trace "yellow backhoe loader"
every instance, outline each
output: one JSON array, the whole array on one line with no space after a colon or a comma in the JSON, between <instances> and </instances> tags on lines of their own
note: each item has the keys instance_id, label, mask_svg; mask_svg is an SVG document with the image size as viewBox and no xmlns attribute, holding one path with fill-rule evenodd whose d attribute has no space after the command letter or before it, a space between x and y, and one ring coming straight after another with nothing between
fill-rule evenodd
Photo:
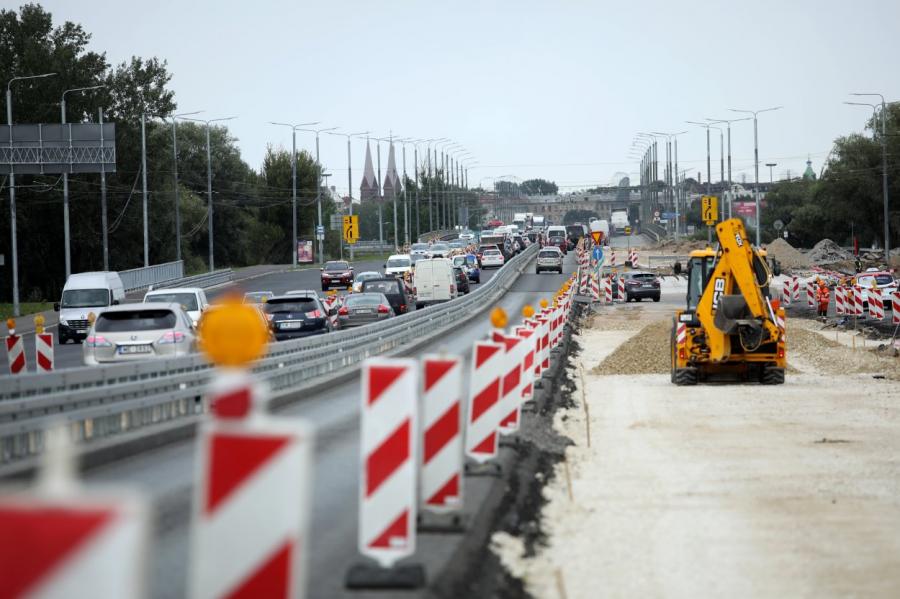
<instances>
[{"instance_id":1,"label":"yellow backhoe loader","mask_svg":"<svg viewBox=\"0 0 900 599\"><path fill-rule=\"evenodd\" d=\"M722 375L768 384L783 384L786 364L784 326L784 310L779 301L770 299L769 290L772 274L766 262L765 251L752 247L741 219L730 219L716 224L717 250L710 247L692 252L687 266L688 284L686 309L676 311L671 338L671 381L678 385L690 385Z\"/></svg>"}]
</instances>

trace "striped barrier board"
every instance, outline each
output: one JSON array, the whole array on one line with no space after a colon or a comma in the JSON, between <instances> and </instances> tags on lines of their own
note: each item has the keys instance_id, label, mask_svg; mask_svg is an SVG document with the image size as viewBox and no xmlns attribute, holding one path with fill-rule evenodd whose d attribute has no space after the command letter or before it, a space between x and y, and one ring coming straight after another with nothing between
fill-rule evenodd
<instances>
[{"instance_id":1,"label":"striped barrier board","mask_svg":"<svg viewBox=\"0 0 900 599\"><path fill-rule=\"evenodd\" d=\"M799 277L795 276L791 278L791 299L796 302L800 300L800 284Z\"/></svg>"},{"instance_id":2,"label":"striped barrier board","mask_svg":"<svg viewBox=\"0 0 900 599\"><path fill-rule=\"evenodd\" d=\"M846 288L843 286L835 286L835 310L837 315L844 315L847 313L846 300Z\"/></svg>"},{"instance_id":3,"label":"striped barrier board","mask_svg":"<svg viewBox=\"0 0 900 599\"><path fill-rule=\"evenodd\" d=\"M877 290L873 290L868 295L868 318L879 321L884 319L885 312L883 299Z\"/></svg>"},{"instance_id":4,"label":"striped barrier board","mask_svg":"<svg viewBox=\"0 0 900 599\"><path fill-rule=\"evenodd\" d=\"M892 325L900 325L900 291L896 291L891 293L892 315Z\"/></svg>"},{"instance_id":5,"label":"striped barrier board","mask_svg":"<svg viewBox=\"0 0 900 599\"><path fill-rule=\"evenodd\" d=\"M611 304L613 301L613 290L612 277L608 276L604 280L604 296L606 304Z\"/></svg>"},{"instance_id":6,"label":"striped barrier board","mask_svg":"<svg viewBox=\"0 0 900 599\"><path fill-rule=\"evenodd\" d=\"M625 282L623 276L619 276L617 282L617 288L618 286L617 292L619 301L624 303L627 299L625 288Z\"/></svg>"},{"instance_id":7,"label":"striped barrier board","mask_svg":"<svg viewBox=\"0 0 900 599\"><path fill-rule=\"evenodd\" d=\"M857 316L862 316L865 314L863 300L862 288L857 285L853 287L853 299L854 311L853 313Z\"/></svg>"},{"instance_id":8,"label":"striped barrier board","mask_svg":"<svg viewBox=\"0 0 900 599\"><path fill-rule=\"evenodd\" d=\"M468 404L466 440L466 455L481 463L485 462L496 457L498 450L498 428L504 415L500 404L501 380L505 362L504 346L497 343L476 340L473 347L470 381L470 400Z\"/></svg>"},{"instance_id":9,"label":"striped barrier board","mask_svg":"<svg viewBox=\"0 0 900 599\"><path fill-rule=\"evenodd\" d=\"M815 287L814 283L806 283L806 290L807 304L809 308L816 308L816 300Z\"/></svg>"},{"instance_id":10,"label":"striped barrier board","mask_svg":"<svg viewBox=\"0 0 900 599\"><path fill-rule=\"evenodd\" d=\"M501 330L495 330L492 334L492 341L504 346L505 363L502 372L501 383L500 410L503 415L499 425L500 433L506 435L514 433L518 430L521 413L522 374L523 349L526 347L524 341L516 335L507 335Z\"/></svg>"},{"instance_id":11,"label":"striped barrier board","mask_svg":"<svg viewBox=\"0 0 900 599\"><path fill-rule=\"evenodd\" d=\"M637 266L638 257L638 253L636 249L632 249L629 253L629 261L633 267Z\"/></svg>"},{"instance_id":12,"label":"striped barrier board","mask_svg":"<svg viewBox=\"0 0 900 599\"><path fill-rule=\"evenodd\" d=\"M26 362L23 339L21 335L16 335L11 330L10 333L5 339L9 369L10 374L20 374L26 370Z\"/></svg>"},{"instance_id":13,"label":"striped barrier board","mask_svg":"<svg viewBox=\"0 0 900 599\"><path fill-rule=\"evenodd\" d=\"M421 399L421 408L423 432L422 445L422 464L419 485L422 508L433 512L440 513L461 509L463 497L463 452L461 403L462 399L462 363L458 356L427 355L422 358L422 373L423 389Z\"/></svg>"},{"instance_id":14,"label":"striped barrier board","mask_svg":"<svg viewBox=\"0 0 900 599\"><path fill-rule=\"evenodd\" d=\"M522 384L521 401L525 401L530 400L533 396L533 389L535 354L536 347L534 334L534 330L527 326L518 326L514 330L515 334L521 338L524 345L522 367Z\"/></svg>"}]
</instances>

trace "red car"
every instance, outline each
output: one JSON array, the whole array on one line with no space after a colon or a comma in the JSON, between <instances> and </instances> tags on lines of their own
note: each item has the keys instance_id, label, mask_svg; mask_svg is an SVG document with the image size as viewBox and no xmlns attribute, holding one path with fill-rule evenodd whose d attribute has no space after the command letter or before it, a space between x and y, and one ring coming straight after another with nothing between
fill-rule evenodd
<instances>
[{"instance_id":1,"label":"red car","mask_svg":"<svg viewBox=\"0 0 900 599\"><path fill-rule=\"evenodd\" d=\"M354 278L353 269L347 261L331 261L325 263L324 267L320 269L321 271L321 286L323 291L326 291L332 287L343 287L348 289L352 286Z\"/></svg>"},{"instance_id":2,"label":"red car","mask_svg":"<svg viewBox=\"0 0 900 599\"><path fill-rule=\"evenodd\" d=\"M553 235L548 238L545 244L546 245L557 247L561 250L564 255L566 255L568 251L568 240L565 235L560 234L558 235Z\"/></svg>"}]
</instances>

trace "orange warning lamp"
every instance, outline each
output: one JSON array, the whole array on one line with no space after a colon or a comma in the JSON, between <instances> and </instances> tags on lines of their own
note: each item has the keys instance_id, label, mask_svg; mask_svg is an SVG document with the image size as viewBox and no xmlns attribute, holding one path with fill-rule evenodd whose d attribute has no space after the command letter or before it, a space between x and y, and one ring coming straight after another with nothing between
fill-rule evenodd
<instances>
[{"instance_id":1,"label":"orange warning lamp","mask_svg":"<svg viewBox=\"0 0 900 599\"><path fill-rule=\"evenodd\" d=\"M498 306L493 309L490 316L491 323L493 327L498 328L505 328L508 322L508 318L506 313L503 309Z\"/></svg>"},{"instance_id":2,"label":"orange warning lamp","mask_svg":"<svg viewBox=\"0 0 900 599\"><path fill-rule=\"evenodd\" d=\"M44 334L44 329L45 319L43 315L39 314L34 317L35 331L38 334Z\"/></svg>"},{"instance_id":3,"label":"orange warning lamp","mask_svg":"<svg viewBox=\"0 0 900 599\"><path fill-rule=\"evenodd\" d=\"M526 318L531 318L534 314L534 310L532 306L530 305L525 305L522 310L522 315Z\"/></svg>"},{"instance_id":4,"label":"orange warning lamp","mask_svg":"<svg viewBox=\"0 0 900 599\"><path fill-rule=\"evenodd\" d=\"M547 308L548 304L547 300L542 298L539 303L542 308Z\"/></svg>"},{"instance_id":5,"label":"orange warning lamp","mask_svg":"<svg viewBox=\"0 0 900 599\"><path fill-rule=\"evenodd\" d=\"M6 324L8 328L11 332L15 330L16 324L16 323L14 318L11 318L7 319Z\"/></svg>"},{"instance_id":6,"label":"orange warning lamp","mask_svg":"<svg viewBox=\"0 0 900 599\"><path fill-rule=\"evenodd\" d=\"M252 305L242 303L235 297L229 297L215 310L204 312L200 322L200 348L215 365L229 367L244 367L264 355L268 339L268 332L256 309Z\"/></svg>"}]
</instances>

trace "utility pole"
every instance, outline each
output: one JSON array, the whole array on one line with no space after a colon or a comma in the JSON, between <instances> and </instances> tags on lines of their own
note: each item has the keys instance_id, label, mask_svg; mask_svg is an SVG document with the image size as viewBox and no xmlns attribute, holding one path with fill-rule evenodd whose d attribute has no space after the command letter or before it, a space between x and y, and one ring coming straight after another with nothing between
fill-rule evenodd
<instances>
[{"instance_id":1,"label":"utility pole","mask_svg":"<svg viewBox=\"0 0 900 599\"><path fill-rule=\"evenodd\" d=\"M754 123L754 154L755 186L756 236L756 246L760 247L761 231L761 214L759 188L759 163L758 140L758 114L765 112L774 111L782 108L782 106L778 106L757 111L733 109L728 110L738 113L752 114Z\"/></svg>"},{"instance_id":2,"label":"utility pole","mask_svg":"<svg viewBox=\"0 0 900 599\"><path fill-rule=\"evenodd\" d=\"M886 106L887 104L883 95L879 93L854 93L853 96L868 96L872 97L877 96L881 99L881 124L882 162L883 217L884 221L884 244L886 267L890 269L891 264L890 251L889 197L888 184L887 158L886 145L887 141L886 134ZM877 125L873 121L873 128Z\"/></svg>"},{"instance_id":3,"label":"utility pole","mask_svg":"<svg viewBox=\"0 0 900 599\"><path fill-rule=\"evenodd\" d=\"M202 113L204 111L196 111L192 112L179 114L172 116L173 163L174 185L174 198L176 245L176 261L182 260L181 253L181 226L180 205L178 175L178 169L177 130L177 118L189 116Z\"/></svg>"},{"instance_id":4,"label":"utility pole","mask_svg":"<svg viewBox=\"0 0 900 599\"><path fill-rule=\"evenodd\" d=\"M141 154L142 172L143 222L143 241L144 263L145 268L149 266L149 243L148 220L148 199L147 180L146 153L145 114L142 109L141 120Z\"/></svg>"},{"instance_id":5,"label":"utility pole","mask_svg":"<svg viewBox=\"0 0 900 599\"><path fill-rule=\"evenodd\" d=\"M105 162L101 157L101 218L102 240L103 266L103 271L109 271L108 231L108 225L106 185ZM98 108L98 120L100 127L101 150L102 152L104 147L103 126L103 107Z\"/></svg>"},{"instance_id":6,"label":"utility pole","mask_svg":"<svg viewBox=\"0 0 900 599\"><path fill-rule=\"evenodd\" d=\"M296 132L298 128L320 124L317 122L294 124L270 121L269 124L289 127L292 131L292 152L291 156L292 190L292 247L291 251L292 257L292 266L297 267L298 241L298 223L297 200L297 188L296 184L297 178L297 167Z\"/></svg>"},{"instance_id":7,"label":"utility pole","mask_svg":"<svg viewBox=\"0 0 900 599\"><path fill-rule=\"evenodd\" d=\"M713 119L707 118L706 120L711 123L725 123L727 126L727 161L728 165L727 169L728 193L728 216L730 219L733 215L733 194L732 161L731 138L731 123L750 120L750 116L744 118L732 119L728 120L724 119Z\"/></svg>"}]
</instances>

